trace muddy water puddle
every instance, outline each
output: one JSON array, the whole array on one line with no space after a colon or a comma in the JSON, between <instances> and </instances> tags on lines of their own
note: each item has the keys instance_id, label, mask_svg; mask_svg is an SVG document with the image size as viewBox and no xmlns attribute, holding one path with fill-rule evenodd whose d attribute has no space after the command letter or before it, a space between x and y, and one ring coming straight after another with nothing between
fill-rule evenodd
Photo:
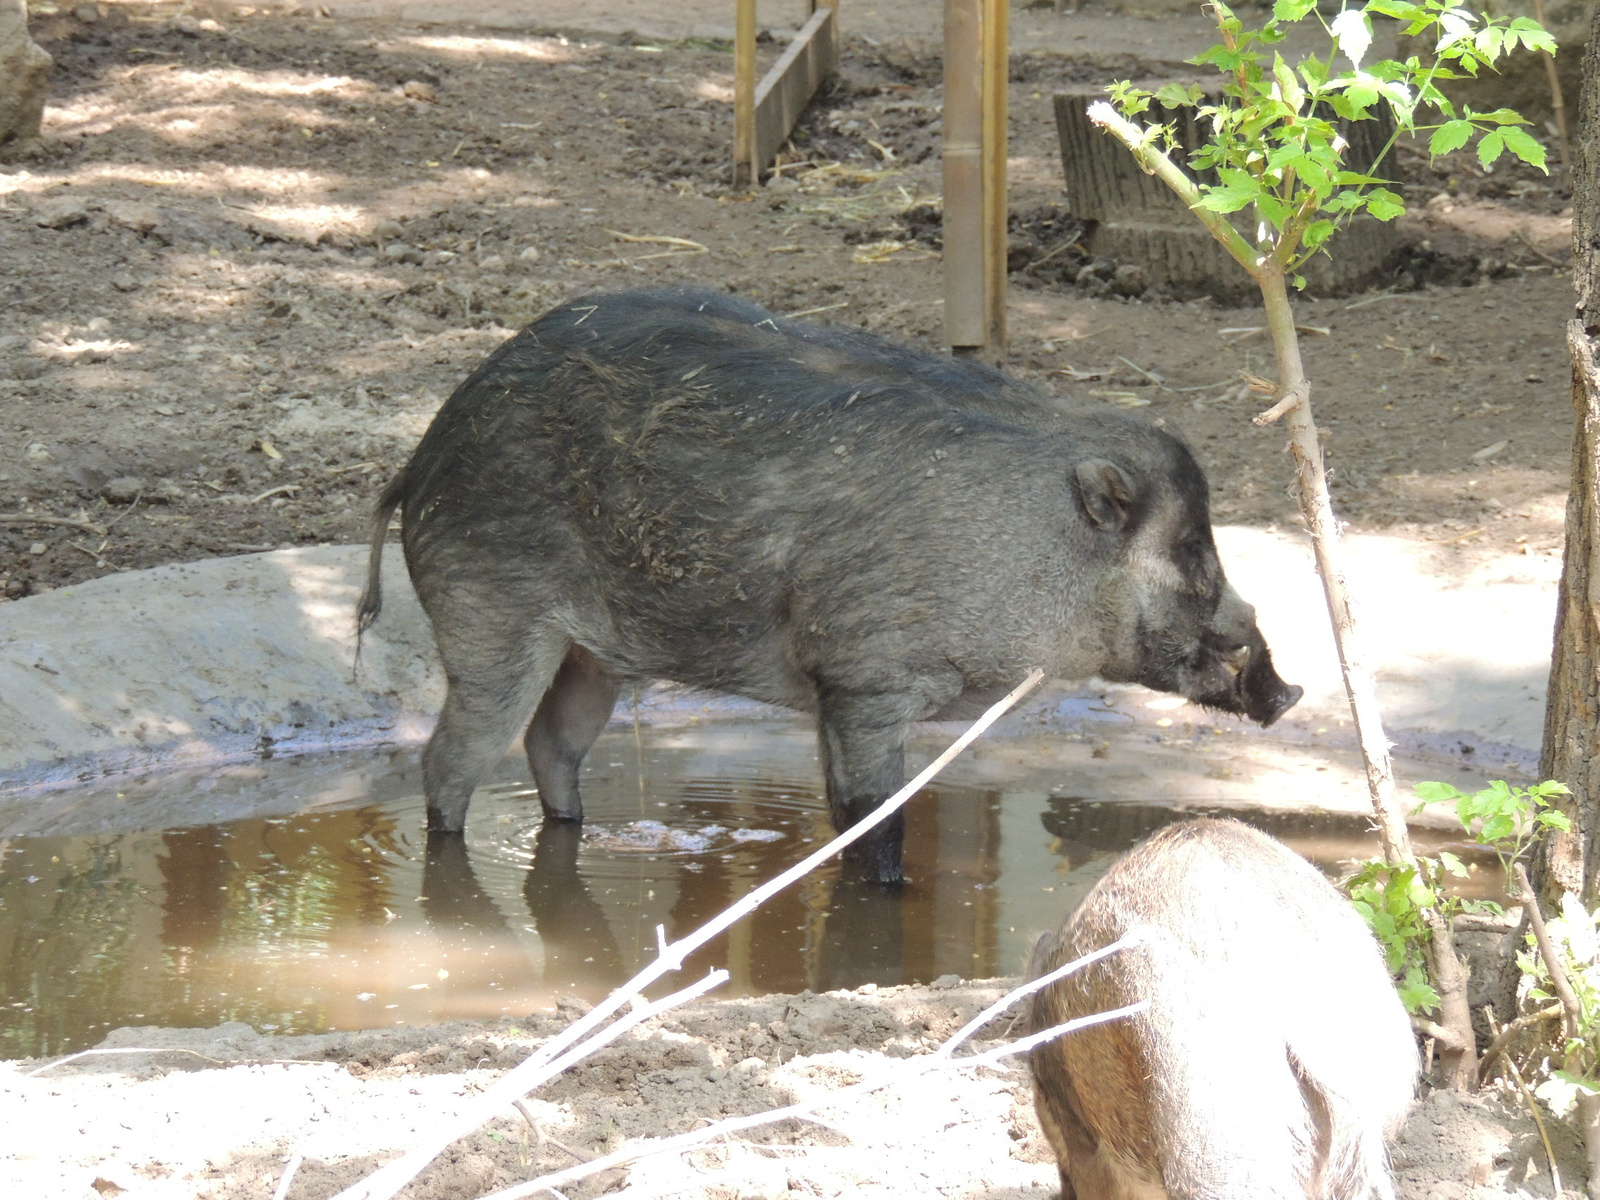
<instances>
[{"instance_id":1,"label":"muddy water puddle","mask_svg":"<svg viewBox=\"0 0 1600 1200\"><path fill-rule=\"evenodd\" d=\"M595 1000L651 957L658 923L673 937L688 932L830 836L810 728L798 720L608 731L590 755L583 782L587 822L545 826L523 763L512 758L474 800L464 838L426 835L415 749L320 756L109 784L0 803L0 1057L57 1054L91 1046L118 1025L207 1026L241 1020L264 1032L294 1033L505 1016L550 1008L567 995ZM1090 736L1022 736L981 744L909 806L903 888L858 885L830 865L781 895L689 961L686 978L726 965L730 995L1003 975L1020 970L1033 934L1056 924L1117 853L1179 816L1226 811L1271 832L1334 875L1373 852L1355 767L1321 751L1248 741L1250 734L1125 732L1117 743ZM910 757L919 764L948 741L939 730L920 733ZM1270 802L1293 777L1298 812ZM1438 767L1412 777L1460 777Z\"/></svg>"}]
</instances>

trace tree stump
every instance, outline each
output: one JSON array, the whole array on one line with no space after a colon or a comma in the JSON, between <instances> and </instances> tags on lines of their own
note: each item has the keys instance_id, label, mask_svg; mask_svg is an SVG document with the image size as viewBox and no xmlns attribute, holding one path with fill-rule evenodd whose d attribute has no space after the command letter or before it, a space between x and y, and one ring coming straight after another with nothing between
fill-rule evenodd
<instances>
[{"instance_id":1,"label":"tree stump","mask_svg":"<svg viewBox=\"0 0 1600 1200\"><path fill-rule=\"evenodd\" d=\"M28 36L26 0L0 0L0 147L9 142L34 138L39 135L46 97L48 77L54 61Z\"/></svg>"},{"instance_id":2,"label":"tree stump","mask_svg":"<svg viewBox=\"0 0 1600 1200\"><path fill-rule=\"evenodd\" d=\"M1207 295L1226 301L1256 300L1258 291L1251 279L1162 182L1143 172L1123 146L1090 123L1085 113L1089 103L1106 98L1100 88L1081 88L1058 93L1053 100L1069 208L1075 216L1091 224L1085 246L1091 255L1118 263L1138 263L1150 284L1160 284L1179 297ZM1337 260L1317 254L1302 269L1309 289L1322 294L1353 291L1373 279L1397 245L1393 225L1362 216L1335 235ZM1347 159L1350 170L1366 171L1393 132L1392 118L1385 109L1383 118L1347 123L1341 131L1350 143ZM1173 124L1181 151L1173 156L1181 163L1206 140L1194 108L1168 109L1153 100L1144 122ZM1199 172L1199 182L1216 183L1214 172Z\"/></svg>"}]
</instances>

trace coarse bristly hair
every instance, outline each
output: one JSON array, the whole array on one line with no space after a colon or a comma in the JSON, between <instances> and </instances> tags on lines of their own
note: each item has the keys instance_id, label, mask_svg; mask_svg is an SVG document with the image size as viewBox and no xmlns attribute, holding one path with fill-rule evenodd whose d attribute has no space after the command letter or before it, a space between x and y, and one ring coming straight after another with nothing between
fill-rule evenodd
<instances>
[{"instance_id":1,"label":"coarse bristly hair","mask_svg":"<svg viewBox=\"0 0 1600 1200\"><path fill-rule=\"evenodd\" d=\"M1065 1200L1226 1197L1230 1200L1393 1200L1385 1141L1398 1133L1413 1095L1418 1061L1411 1029L1372 937L1344 899L1307 863L1270 838L1235 821L1203 820L1170 825L1114 863L1056 934L1037 941L1029 970L1035 977L1140 927L1143 942L1040 991L1032 1000L1031 1021L1038 1028L1144 998L1149 1011L1041 1046L1031 1057L1039 1116L1060 1163Z\"/></svg>"}]
</instances>

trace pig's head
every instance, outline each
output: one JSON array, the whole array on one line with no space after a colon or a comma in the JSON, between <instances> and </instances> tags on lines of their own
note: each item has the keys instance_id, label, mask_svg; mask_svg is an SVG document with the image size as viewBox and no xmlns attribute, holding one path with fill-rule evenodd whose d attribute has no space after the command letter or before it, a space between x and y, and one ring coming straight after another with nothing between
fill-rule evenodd
<instances>
[{"instance_id":1,"label":"pig's head","mask_svg":"<svg viewBox=\"0 0 1600 1200\"><path fill-rule=\"evenodd\" d=\"M1180 695L1209 708L1246 716L1267 727L1298 701L1304 689L1284 682L1273 669L1270 653L1257 626L1254 609L1237 594L1225 578L1210 529L1207 480L1188 448L1175 438L1152 429L1132 455L1117 463L1108 458L1081 459L1074 469L1077 497L1093 536L1116 562L1099 605L1102 618L1109 618L1108 657L1100 672L1106 677Z\"/></svg>"}]
</instances>

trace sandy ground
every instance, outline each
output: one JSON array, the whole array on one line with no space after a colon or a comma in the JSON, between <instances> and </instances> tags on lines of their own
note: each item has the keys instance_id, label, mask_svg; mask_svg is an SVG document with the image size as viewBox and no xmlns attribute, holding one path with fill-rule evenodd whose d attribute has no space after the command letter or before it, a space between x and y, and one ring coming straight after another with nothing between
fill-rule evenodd
<instances>
[{"instance_id":1,"label":"sandy ground","mask_svg":"<svg viewBox=\"0 0 1600 1200\"><path fill-rule=\"evenodd\" d=\"M292 1153L306 1158L288 1193L289 1200L318 1200L348 1186L471 1104L472 1098L583 1008L577 1001L560 1014L512 1022L268 1039L237 1023L210 1030L120 1029L104 1045L146 1050L79 1060L41 1073L35 1062L0 1063L0 1099L14 1151L0 1161L4 1194L49 1200L113 1196L210 1200L268 1200ZM817 1099L845 1085L905 1070L905 1059L926 1052L1002 994L1004 981L959 982L951 975L932 985L702 1003L666 1016L657 1029L629 1034L527 1103L541 1134L511 1111L453 1145L405 1194L418 1200L454 1200L483 1194L615 1149L629 1139L685 1132L701 1122ZM761 1128L689 1153L654 1157L562 1190L579 1200L625 1188L629 1196L778 1200L792 1196L983 1197L987 1200L1044 1200L1056 1190L1055 1164L1036 1122L1024 1067L940 1072L825 1111L826 1125L792 1122ZM1392 1156L1402 1200L1469 1200L1553 1195L1536 1128L1512 1097L1492 1088L1477 1098L1435 1093L1419 1103ZM1581 1180L1577 1143L1559 1127L1554 1138L1563 1180ZM1007 1038L1009 1013L993 1021L971 1045L980 1050Z\"/></svg>"}]
</instances>

